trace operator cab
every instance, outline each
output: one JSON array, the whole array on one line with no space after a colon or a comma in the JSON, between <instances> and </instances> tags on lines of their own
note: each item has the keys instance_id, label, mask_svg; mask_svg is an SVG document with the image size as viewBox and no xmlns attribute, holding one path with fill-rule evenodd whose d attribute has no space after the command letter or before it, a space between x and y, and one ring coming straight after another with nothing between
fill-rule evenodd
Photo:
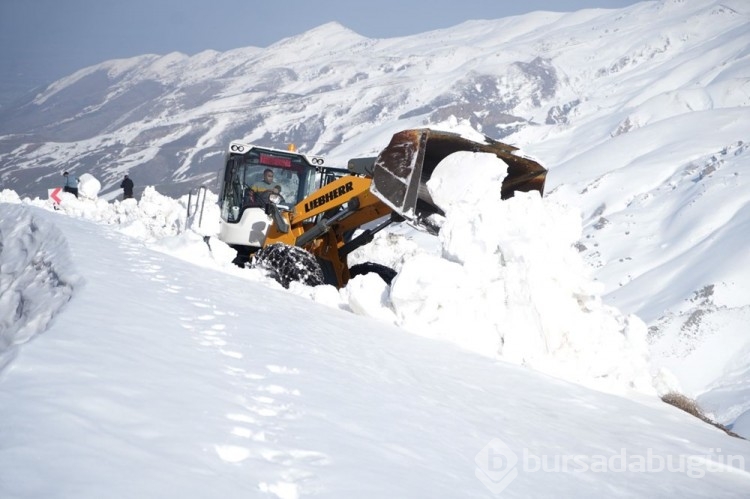
<instances>
[{"instance_id":1,"label":"operator cab","mask_svg":"<svg viewBox=\"0 0 750 499\"><path fill-rule=\"evenodd\" d=\"M258 248L262 246L271 220L266 209L269 202L276 202L291 206L295 205L316 189L316 165L323 164L323 158L314 157L310 161L306 155L294 152L260 147L235 141L230 144L220 185L219 203L221 211L221 219L220 239L229 245L245 247ZM278 193L280 197L270 196Z\"/></svg>"}]
</instances>

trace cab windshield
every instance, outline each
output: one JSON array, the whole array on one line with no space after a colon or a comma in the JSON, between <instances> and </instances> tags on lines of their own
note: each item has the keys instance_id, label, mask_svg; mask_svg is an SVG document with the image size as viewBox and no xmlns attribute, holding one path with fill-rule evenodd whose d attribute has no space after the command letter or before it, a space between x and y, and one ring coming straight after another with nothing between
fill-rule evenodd
<instances>
[{"instance_id":1,"label":"cab windshield","mask_svg":"<svg viewBox=\"0 0 750 499\"><path fill-rule=\"evenodd\" d=\"M314 186L315 174L315 167L309 164L302 155L253 148L244 155L232 154L228 157L221 196L222 216L226 221L237 222L246 208L253 207L265 207L270 193L281 195L281 204L294 205L304 198Z\"/></svg>"}]
</instances>

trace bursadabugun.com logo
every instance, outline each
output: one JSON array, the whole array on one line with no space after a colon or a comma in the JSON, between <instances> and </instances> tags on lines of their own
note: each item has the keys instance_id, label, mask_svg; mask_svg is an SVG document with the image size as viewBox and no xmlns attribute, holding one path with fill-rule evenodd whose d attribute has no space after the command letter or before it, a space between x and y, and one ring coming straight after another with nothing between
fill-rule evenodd
<instances>
[{"instance_id":1,"label":"bursadabugun.com logo","mask_svg":"<svg viewBox=\"0 0 750 499\"><path fill-rule=\"evenodd\" d=\"M509 446L499 439L495 438L484 447L475 457L475 476L494 494L499 494L505 489L522 473L544 472L549 473L608 473L629 472L658 473L682 473L691 478L702 478L707 474L735 470L745 470L744 456L726 455L721 454L721 449L710 449L710 453L703 455L672 455L655 453L649 448L642 452L622 448L617 453L593 455L568 455L564 454L546 455L533 454L526 448L522 449L520 458Z\"/></svg>"},{"instance_id":2,"label":"bursadabugun.com logo","mask_svg":"<svg viewBox=\"0 0 750 499\"><path fill-rule=\"evenodd\" d=\"M493 439L475 456L475 463L477 467L475 470L475 476L494 494L498 494L504 490L518 475L518 471L516 468L518 461L518 457L504 442L499 439Z\"/></svg>"}]
</instances>

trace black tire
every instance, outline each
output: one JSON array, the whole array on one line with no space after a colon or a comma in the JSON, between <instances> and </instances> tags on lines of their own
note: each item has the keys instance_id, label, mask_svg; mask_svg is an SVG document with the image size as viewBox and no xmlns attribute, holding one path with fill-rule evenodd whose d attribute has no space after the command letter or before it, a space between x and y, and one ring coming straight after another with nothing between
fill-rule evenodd
<instances>
[{"instance_id":1,"label":"black tire","mask_svg":"<svg viewBox=\"0 0 750 499\"><path fill-rule=\"evenodd\" d=\"M251 248L244 246L236 246L232 245L231 247L237 252L237 255L232 262L235 265L242 268L246 267L249 263L251 258Z\"/></svg>"},{"instance_id":2,"label":"black tire","mask_svg":"<svg viewBox=\"0 0 750 499\"><path fill-rule=\"evenodd\" d=\"M281 243L276 243L260 249L255 254L252 261L252 267L265 270L269 276L273 278L286 289L293 280L311 286L316 286L324 283L323 273L320 266L314 256L302 248Z\"/></svg>"},{"instance_id":3,"label":"black tire","mask_svg":"<svg viewBox=\"0 0 750 499\"><path fill-rule=\"evenodd\" d=\"M350 277L353 278L358 275L364 275L370 273L377 273L389 286L397 274L397 272L393 269L384 265L371 262L366 262L355 265L350 268Z\"/></svg>"}]
</instances>

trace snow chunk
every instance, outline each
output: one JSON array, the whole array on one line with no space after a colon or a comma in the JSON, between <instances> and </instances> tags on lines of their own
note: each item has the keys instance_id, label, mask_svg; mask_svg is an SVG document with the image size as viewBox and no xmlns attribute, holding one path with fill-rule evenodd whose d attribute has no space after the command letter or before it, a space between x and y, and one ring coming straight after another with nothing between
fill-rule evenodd
<instances>
[{"instance_id":1,"label":"snow chunk","mask_svg":"<svg viewBox=\"0 0 750 499\"><path fill-rule=\"evenodd\" d=\"M75 289L81 282L80 276L74 271L66 240L61 232L53 225L34 216L29 208L22 205L0 204L0 276L0 370L15 356L16 346L24 343L46 330L61 308L72 298Z\"/></svg>"},{"instance_id":2,"label":"snow chunk","mask_svg":"<svg viewBox=\"0 0 750 499\"><path fill-rule=\"evenodd\" d=\"M390 297L399 324L418 334L450 341L478 353L533 368L551 375L599 389L617 392L632 389L653 393L649 371L645 324L635 316L624 316L617 309L604 305L598 295L602 288L590 278L588 269L574 246L581 234L581 219L578 213L542 200L538 192L518 193L511 200L501 201L500 186L508 168L504 163L491 154L460 152L448 156L436 169L428 185L432 197L447 214L439 235L441 256L418 255L406 261L393 283Z\"/></svg>"}]
</instances>

